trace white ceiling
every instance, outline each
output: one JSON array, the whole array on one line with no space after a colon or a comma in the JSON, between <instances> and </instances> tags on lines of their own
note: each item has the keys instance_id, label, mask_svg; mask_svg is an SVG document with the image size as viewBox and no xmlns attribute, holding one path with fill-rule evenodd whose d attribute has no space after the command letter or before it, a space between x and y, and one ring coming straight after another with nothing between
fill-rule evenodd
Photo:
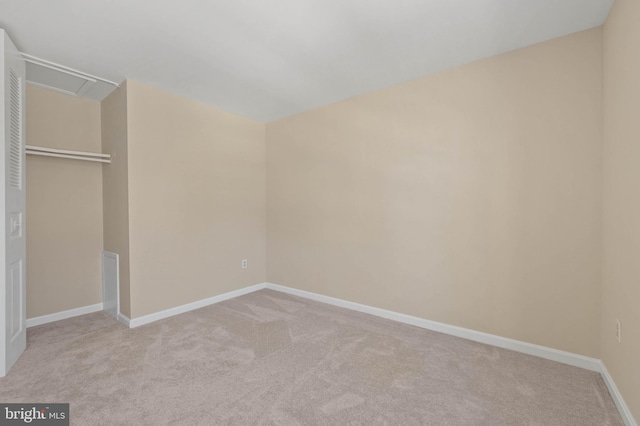
<instances>
[{"instance_id":1,"label":"white ceiling","mask_svg":"<svg viewBox=\"0 0 640 426\"><path fill-rule=\"evenodd\" d=\"M567 34L602 25L614 0L180 0L123 0L101 1L73 0L0 0L0 27L5 29L21 51L114 81L132 79L260 121L269 121L480 59Z\"/></svg>"}]
</instances>

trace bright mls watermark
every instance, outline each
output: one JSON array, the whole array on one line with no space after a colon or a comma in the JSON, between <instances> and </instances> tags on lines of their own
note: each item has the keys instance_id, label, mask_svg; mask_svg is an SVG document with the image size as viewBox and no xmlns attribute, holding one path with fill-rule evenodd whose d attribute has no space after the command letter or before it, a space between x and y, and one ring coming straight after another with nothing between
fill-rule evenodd
<instances>
[{"instance_id":1,"label":"bright mls watermark","mask_svg":"<svg viewBox=\"0 0 640 426\"><path fill-rule=\"evenodd\" d=\"M0 403L0 425L34 425L49 426L47 425L58 426L69 425L69 403L53 403L49 404L39 403L30 404L12 403L8 404Z\"/></svg>"}]
</instances>

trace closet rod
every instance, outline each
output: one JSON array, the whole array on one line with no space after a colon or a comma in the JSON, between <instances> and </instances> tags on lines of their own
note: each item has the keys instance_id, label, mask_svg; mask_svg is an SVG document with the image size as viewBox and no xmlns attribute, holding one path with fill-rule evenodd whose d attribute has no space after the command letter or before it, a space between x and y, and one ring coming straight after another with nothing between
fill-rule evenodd
<instances>
[{"instance_id":1,"label":"closet rod","mask_svg":"<svg viewBox=\"0 0 640 426\"><path fill-rule=\"evenodd\" d=\"M110 158L109 154L96 153L79 151L65 150L58 149L31 145L26 145L26 149L29 150L35 151L48 152L62 154L77 155L93 157Z\"/></svg>"},{"instance_id":2,"label":"closet rod","mask_svg":"<svg viewBox=\"0 0 640 426\"><path fill-rule=\"evenodd\" d=\"M56 153L44 152L38 151L26 150L26 154L53 157L72 159L88 161L106 163L112 163L109 159L84 157L75 155L58 154Z\"/></svg>"},{"instance_id":3,"label":"closet rod","mask_svg":"<svg viewBox=\"0 0 640 426\"><path fill-rule=\"evenodd\" d=\"M78 151L66 150L30 145L26 145L26 154L53 157L65 158L82 160L106 163L110 163L111 156L107 154Z\"/></svg>"}]
</instances>

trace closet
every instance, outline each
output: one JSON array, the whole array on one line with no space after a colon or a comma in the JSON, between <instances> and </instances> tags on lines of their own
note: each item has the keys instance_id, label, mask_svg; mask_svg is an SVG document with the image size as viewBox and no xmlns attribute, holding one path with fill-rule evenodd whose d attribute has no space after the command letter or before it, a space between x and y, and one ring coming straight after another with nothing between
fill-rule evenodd
<instances>
[{"instance_id":1,"label":"closet","mask_svg":"<svg viewBox=\"0 0 640 426\"><path fill-rule=\"evenodd\" d=\"M101 152L101 122L99 101L68 95L33 85L27 85L26 104L26 172L27 206L26 222L27 250L26 290L27 300L27 326L33 326L36 318L76 309L101 310L102 298L102 256L103 244L102 165L110 161L110 156Z\"/></svg>"}]
</instances>

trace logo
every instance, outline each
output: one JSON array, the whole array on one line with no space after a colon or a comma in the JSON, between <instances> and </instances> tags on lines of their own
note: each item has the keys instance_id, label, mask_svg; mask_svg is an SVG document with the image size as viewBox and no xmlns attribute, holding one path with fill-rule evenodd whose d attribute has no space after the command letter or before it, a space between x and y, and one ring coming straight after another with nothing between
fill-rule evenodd
<instances>
[{"instance_id":1,"label":"logo","mask_svg":"<svg viewBox=\"0 0 640 426\"><path fill-rule=\"evenodd\" d=\"M30 404L4 404L0 403L0 425L34 425L49 426L47 425L58 426L69 425L69 403L60 403L44 404L40 403Z\"/></svg>"}]
</instances>

